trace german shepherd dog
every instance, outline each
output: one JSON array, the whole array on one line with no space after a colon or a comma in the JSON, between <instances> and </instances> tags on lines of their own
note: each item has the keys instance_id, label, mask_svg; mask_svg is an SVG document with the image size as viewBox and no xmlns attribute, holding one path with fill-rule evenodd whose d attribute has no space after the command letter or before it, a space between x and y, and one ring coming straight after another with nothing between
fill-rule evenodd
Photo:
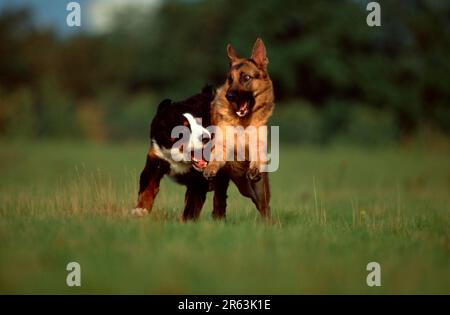
<instances>
[{"instance_id":1,"label":"german shepherd dog","mask_svg":"<svg viewBox=\"0 0 450 315\"><path fill-rule=\"evenodd\" d=\"M230 68L225 84L218 89L211 105L211 122L220 130L222 135L226 134L226 126L236 127L240 126L244 128L251 126L258 128L266 126L274 108L274 96L272 82L267 71L268 59L263 41L258 38L254 45L251 57L247 59L238 57L231 45L227 45L227 52L230 62ZM212 159L203 172L204 176L209 179L215 178L214 183L215 188L213 218L224 218L226 210L226 193L230 179L236 184L241 194L252 199L261 215L265 218L270 218L271 214L269 204L270 194L268 176L268 172L260 172L263 163L259 156L255 159L250 159L248 154L249 148L245 137L239 137L234 143L234 151L240 140L245 142L240 144L245 146L246 156L245 161L220 161ZM225 157L228 149L223 140L213 139L211 156L215 156L218 150L222 150ZM260 137L257 142L258 147L267 147L267 137Z\"/></svg>"},{"instance_id":2,"label":"german shepherd dog","mask_svg":"<svg viewBox=\"0 0 450 315\"><path fill-rule=\"evenodd\" d=\"M159 185L162 178L167 175L180 184L187 186L185 197L185 205L182 220L197 219L205 201L208 190L210 190L208 182L201 173L208 163L202 154L205 144L209 142L211 136L209 131L202 126L210 126L210 108L215 92L212 87L205 87L202 92L180 102L173 102L167 99L160 103L150 126L150 143L145 166L140 176L138 200L136 207L132 211L132 215L143 216L150 212L159 189ZM173 135L172 130L178 126L186 126L189 130L187 140L182 136ZM182 145L176 144L183 140ZM198 123L200 117L202 124Z\"/></svg>"}]
</instances>

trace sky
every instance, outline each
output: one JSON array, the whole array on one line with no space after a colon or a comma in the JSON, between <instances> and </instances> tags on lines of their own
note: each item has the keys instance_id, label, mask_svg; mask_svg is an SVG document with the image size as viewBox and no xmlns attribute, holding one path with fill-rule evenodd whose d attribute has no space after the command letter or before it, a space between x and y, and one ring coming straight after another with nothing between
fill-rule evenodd
<instances>
[{"instance_id":1,"label":"sky","mask_svg":"<svg viewBox=\"0 0 450 315\"><path fill-rule=\"evenodd\" d=\"M115 11L122 9L127 6L132 6L140 8L151 9L157 6L160 0L75 0L80 4L81 10L81 30L88 32L101 32L109 29ZM68 35L80 31L80 28L72 28L67 26L66 21L67 14L70 12L66 10L66 5L74 0L0 0L0 12L4 10L8 7L20 7L25 6L33 8L35 22L37 26L48 27L53 27L60 35Z\"/></svg>"}]
</instances>

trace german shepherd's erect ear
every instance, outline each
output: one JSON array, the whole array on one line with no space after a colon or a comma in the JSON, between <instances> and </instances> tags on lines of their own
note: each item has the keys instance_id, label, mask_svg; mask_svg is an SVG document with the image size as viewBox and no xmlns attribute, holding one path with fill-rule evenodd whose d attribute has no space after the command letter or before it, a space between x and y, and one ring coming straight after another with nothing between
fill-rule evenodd
<instances>
[{"instance_id":1,"label":"german shepherd's erect ear","mask_svg":"<svg viewBox=\"0 0 450 315\"><path fill-rule=\"evenodd\" d=\"M268 63L269 63L268 59L266 55L266 51L265 46L263 42L260 38L257 38L253 48L251 59L254 60L259 67L265 69Z\"/></svg>"},{"instance_id":2,"label":"german shepherd's erect ear","mask_svg":"<svg viewBox=\"0 0 450 315\"><path fill-rule=\"evenodd\" d=\"M227 47L227 53L231 63L235 60L239 58L236 53L234 49L231 45L232 44L228 44Z\"/></svg>"},{"instance_id":3,"label":"german shepherd's erect ear","mask_svg":"<svg viewBox=\"0 0 450 315\"><path fill-rule=\"evenodd\" d=\"M250 60L253 60L258 67L263 70L266 70L267 65L269 61L266 55L266 51L265 46L261 38L257 38L252 51L252 56L251 54ZM237 59L241 59L237 54L233 47L229 43L227 46L227 54L229 58L231 63L235 62Z\"/></svg>"}]
</instances>

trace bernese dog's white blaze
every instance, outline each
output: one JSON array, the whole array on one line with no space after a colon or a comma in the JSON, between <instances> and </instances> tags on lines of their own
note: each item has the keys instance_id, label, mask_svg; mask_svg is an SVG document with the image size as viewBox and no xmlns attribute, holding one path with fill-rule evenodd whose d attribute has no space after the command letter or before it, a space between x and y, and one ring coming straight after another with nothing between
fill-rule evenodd
<instances>
[{"instance_id":1,"label":"bernese dog's white blaze","mask_svg":"<svg viewBox=\"0 0 450 315\"><path fill-rule=\"evenodd\" d=\"M207 166L207 162L203 157L203 149L205 145L204 139L209 140L211 136L210 132L201 125L201 119L195 118L189 113L184 113L183 115L188 121L190 130L189 134L189 139L186 141L182 139L181 141L187 144L183 152L180 146L175 145L170 148L167 148L159 146L155 139L152 139L152 147L156 155L162 159L166 160L170 165L170 176L179 175L189 172L191 165L198 171L202 171Z\"/></svg>"},{"instance_id":2,"label":"bernese dog's white blaze","mask_svg":"<svg viewBox=\"0 0 450 315\"><path fill-rule=\"evenodd\" d=\"M188 120L190 127L191 132L190 135L188 149L193 150L202 150L204 146L204 144L203 140L206 139L210 139L211 135L209 131L201 125L201 118L195 118L189 113L184 113L183 116Z\"/></svg>"},{"instance_id":3,"label":"bernese dog's white blaze","mask_svg":"<svg viewBox=\"0 0 450 315\"><path fill-rule=\"evenodd\" d=\"M211 139L211 135L209 131L201 125L201 118L195 118L189 113L184 113L183 116L188 120L191 130L187 148L187 150L190 154L190 158L193 166L196 170L201 171L206 167L208 163L205 159L203 155L203 150L207 142Z\"/></svg>"}]
</instances>

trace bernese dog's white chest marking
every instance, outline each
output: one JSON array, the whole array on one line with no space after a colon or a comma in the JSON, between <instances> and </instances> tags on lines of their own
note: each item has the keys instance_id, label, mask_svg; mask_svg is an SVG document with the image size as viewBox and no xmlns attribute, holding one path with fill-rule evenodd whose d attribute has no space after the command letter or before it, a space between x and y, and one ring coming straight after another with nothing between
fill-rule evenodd
<instances>
[{"instance_id":1,"label":"bernese dog's white chest marking","mask_svg":"<svg viewBox=\"0 0 450 315\"><path fill-rule=\"evenodd\" d=\"M162 159L166 160L170 165L170 171L168 175L170 176L181 175L186 173L189 172L192 166L190 162L181 161L177 161L173 160L172 155L171 149L161 148L154 139L152 139L152 147L155 154Z\"/></svg>"}]
</instances>

